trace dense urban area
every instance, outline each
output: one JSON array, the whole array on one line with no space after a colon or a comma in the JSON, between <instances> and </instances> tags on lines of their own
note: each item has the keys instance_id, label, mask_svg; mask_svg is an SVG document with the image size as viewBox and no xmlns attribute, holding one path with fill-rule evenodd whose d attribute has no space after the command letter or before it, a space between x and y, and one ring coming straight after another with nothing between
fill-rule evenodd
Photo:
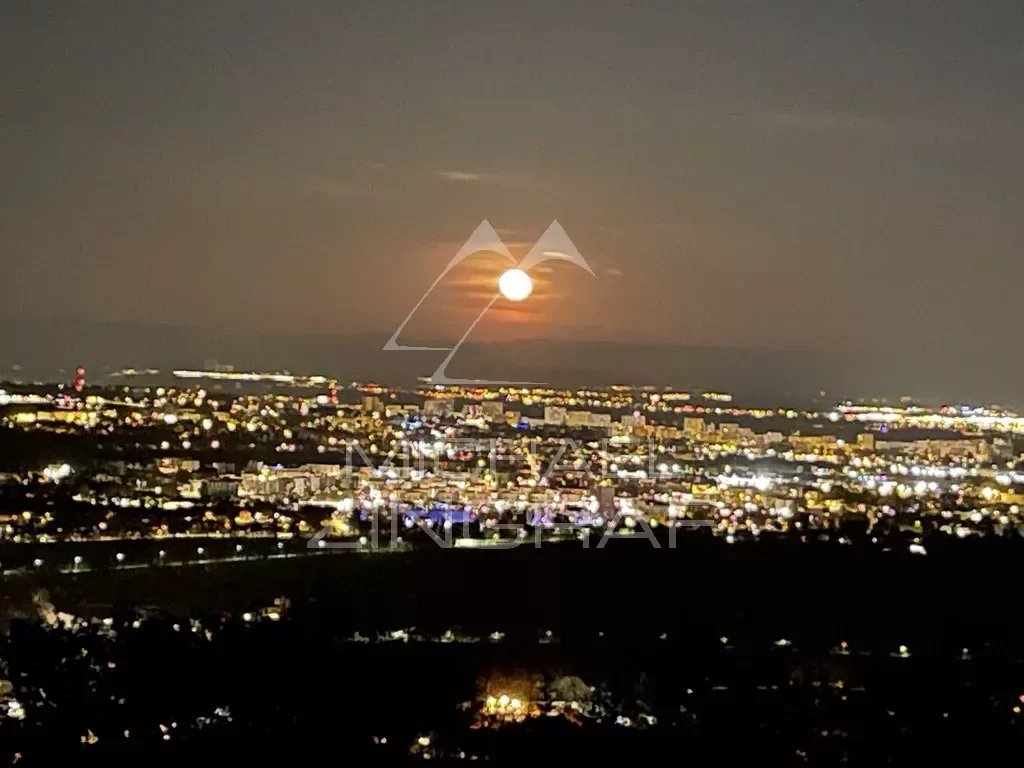
<instances>
[{"instance_id":1,"label":"dense urban area","mask_svg":"<svg viewBox=\"0 0 1024 768\"><path fill-rule=\"evenodd\" d=\"M287 374L241 373L223 368L199 371L126 371L89 385L83 369L68 385L9 383L0 388L0 543L6 635L0 643L0 737L12 762L130 753L141 741L169 762L224 746L263 754L314 730L335 729L349 755L369 760L481 760L533 753L552 742L562 750L656 757L667 742L696 757L715 756L730 733L745 729L769 739L779 764L890 758L922 734L971 727L997 740L1018 738L1024 683L1017 632L962 618L998 604L1014 573L1003 562L1024 538L1024 419L999 407L868 402L744 405L727 393L624 386L587 389L421 387L408 389ZM928 568L966 552L975 564L954 591L906 604L915 582L957 578ZM952 631L940 602L957 606L962 624ZM754 741L728 747L734 755L760 753ZM359 699L327 706L323 700L347 690ZM269 728L280 738L270 747L259 736Z\"/></svg>"},{"instance_id":2,"label":"dense urban area","mask_svg":"<svg viewBox=\"0 0 1024 768\"><path fill-rule=\"evenodd\" d=\"M422 536L451 543L536 541L540 531L599 540L604 535L650 535L659 528L705 528L729 541L781 534L822 537L860 529L879 541L896 532L913 535L914 552L925 552L924 538L1017 534L1024 497L1024 419L999 408L838 403L824 410L734 404L730 395L621 387L572 391L425 387L411 392L358 382L344 387L320 377L178 371L176 386L14 387L0 390L0 422L6 447L0 481L0 539L11 551L4 568L84 568L131 563L143 549L118 552L111 563L73 554L60 545L81 542L237 542L236 553L267 553L267 545L286 551L335 545L401 547ZM203 557L207 550L199 543L189 551L177 548L181 557Z\"/></svg>"}]
</instances>

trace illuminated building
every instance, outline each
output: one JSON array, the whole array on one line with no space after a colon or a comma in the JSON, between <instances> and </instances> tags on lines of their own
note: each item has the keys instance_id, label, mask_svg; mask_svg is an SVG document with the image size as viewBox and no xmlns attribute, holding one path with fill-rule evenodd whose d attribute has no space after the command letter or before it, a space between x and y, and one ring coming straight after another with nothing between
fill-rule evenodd
<instances>
[{"instance_id":1,"label":"illuminated building","mask_svg":"<svg viewBox=\"0 0 1024 768\"><path fill-rule=\"evenodd\" d=\"M454 411L454 401L450 399L440 398L430 398L425 400L423 408L423 413L425 417L446 417L451 415Z\"/></svg>"},{"instance_id":2,"label":"illuminated building","mask_svg":"<svg viewBox=\"0 0 1024 768\"><path fill-rule=\"evenodd\" d=\"M587 427L591 425L591 418L592 414L588 411L573 410L566 413L565 418L565 425L569 427Z\"/></svg>"},{"instance_id":3,"label":"illuminated building","mask_svg":"<svg viewBox=\"0 0 1024 768\"><path fill-rule=\"evenodd\" d=\"M687 436L694 437L699 437L705 432L706 424L702 418L692 417L687 417L683 419L683 431Z\"/></svg>"},{"instance_id":4,"label":"illuminated building","mask_svg":"<svg viewBox=\"0 0 1024 768\"><path fill-rule=\"evenodd\" d=\"M375 395L367 395L362 398L362 410L365 415L384 414L384 401L379 397Z\"/></svg>"},{"instance_id":5,"label":"illuminated building","mask_svg":"<svg viewBox=\"0 0 1024 768\"><path fill-rule=\"evenodd\" d=\"M484 419L493 422L501 421L504 417L504 402L500 400L490 400L481 402L481 414Z\"/></svg>"},{"instance_id":6,"label":"illuminated building","mask_svg":"<svg viewBox=\"0 0 1024 768\"><path fill-rule=\"evenodd\" d=\"M544 410L544 420L545 424L553 426L560 426L565 425L567 415L565 407L555 406L546 406Z\"/></svg>"}]
</instances>

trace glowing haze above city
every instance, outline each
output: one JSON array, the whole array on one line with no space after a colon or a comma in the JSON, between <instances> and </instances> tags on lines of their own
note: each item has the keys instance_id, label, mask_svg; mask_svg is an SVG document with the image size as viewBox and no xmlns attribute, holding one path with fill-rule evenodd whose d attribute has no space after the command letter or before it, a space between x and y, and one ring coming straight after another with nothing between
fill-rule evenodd
<instances>
[{"instance_id":1,"label":"glowing haze above city","mask_svg":"<svg viewBox=\"0 0 1024 768\"><path fill-rule=\"evenodd\" d=\"M556 218L595 270L586 280L561 263L538 270L530 301L501 304L474 332L473 341L534 339L752 349L824 355L824 379L858 374L857 386L942 395L941 378L955 395L1010 399L1006 379L1022 374L1014 349L1022 271L1019 212L1024 206L1020 125L1023 99L1020 4L996 1L962 14L940 13L925 0L890 6L786 0L766 10L718 4L653 3L641 13L610 3L433 4L308 3L298 12L270 3L229 0L204 6L173 4L143 8L12 3L0 10L1 157L5 180L0 196L1 301L8 331L13 318L182 327L202 333L387 337L480 220L488 219L518 259ZM414 339L456 339L505 264L483 256L456 269L408 331ZM24 327L3 340L4 357L25 363L34 349L68 370L77 363L54 332ZM121 364L147 364L130 348Z\"/></svg>"}]
</instances>

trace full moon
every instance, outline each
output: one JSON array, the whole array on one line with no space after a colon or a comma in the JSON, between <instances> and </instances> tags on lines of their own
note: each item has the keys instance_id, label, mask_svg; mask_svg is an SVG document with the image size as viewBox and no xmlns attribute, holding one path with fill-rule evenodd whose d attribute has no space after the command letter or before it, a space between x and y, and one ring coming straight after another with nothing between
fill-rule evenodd
<instances>
[{"instance_id":1,"label":"full moon","mask_svg":"<svg viewBox=\"0 0 1024 768\"><path fill-rule=\"evenodd\" d=\"M531 294L533 286L532 280L526 272L520 269L515 268L505 271L500 277L498 283L499 290L502 295L509 300L518 302L524 300Z\"/></svg>"}]
</instances>

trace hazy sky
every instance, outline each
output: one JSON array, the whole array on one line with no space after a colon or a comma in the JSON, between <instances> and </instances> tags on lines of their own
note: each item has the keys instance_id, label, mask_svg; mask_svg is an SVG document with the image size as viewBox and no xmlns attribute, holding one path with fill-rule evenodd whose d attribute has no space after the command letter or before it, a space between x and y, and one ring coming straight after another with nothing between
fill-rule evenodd
<instances>
[{"instance_id":1,"label":"hazy sky","mask_svg":"<svg viewBox=\"0 0 1024 768\"><path fill-rule=\"evenodd\" d=\"M851 344L934 348L940 343L1019 351L1024 195L1024 6L1018 0L875 2L816 0L657 2L269 2L249 0L67 3L8 0L0 5L0 289L3 313L294 331L381 332L383 341L479 222L486 217L520 252L557 218L598 276L557 266L528 310L488 319L495 334L799 348ZM467 268L441 307L471 304L459 285L481 281L482 271Z\"/></svg>"}]
</instances>

